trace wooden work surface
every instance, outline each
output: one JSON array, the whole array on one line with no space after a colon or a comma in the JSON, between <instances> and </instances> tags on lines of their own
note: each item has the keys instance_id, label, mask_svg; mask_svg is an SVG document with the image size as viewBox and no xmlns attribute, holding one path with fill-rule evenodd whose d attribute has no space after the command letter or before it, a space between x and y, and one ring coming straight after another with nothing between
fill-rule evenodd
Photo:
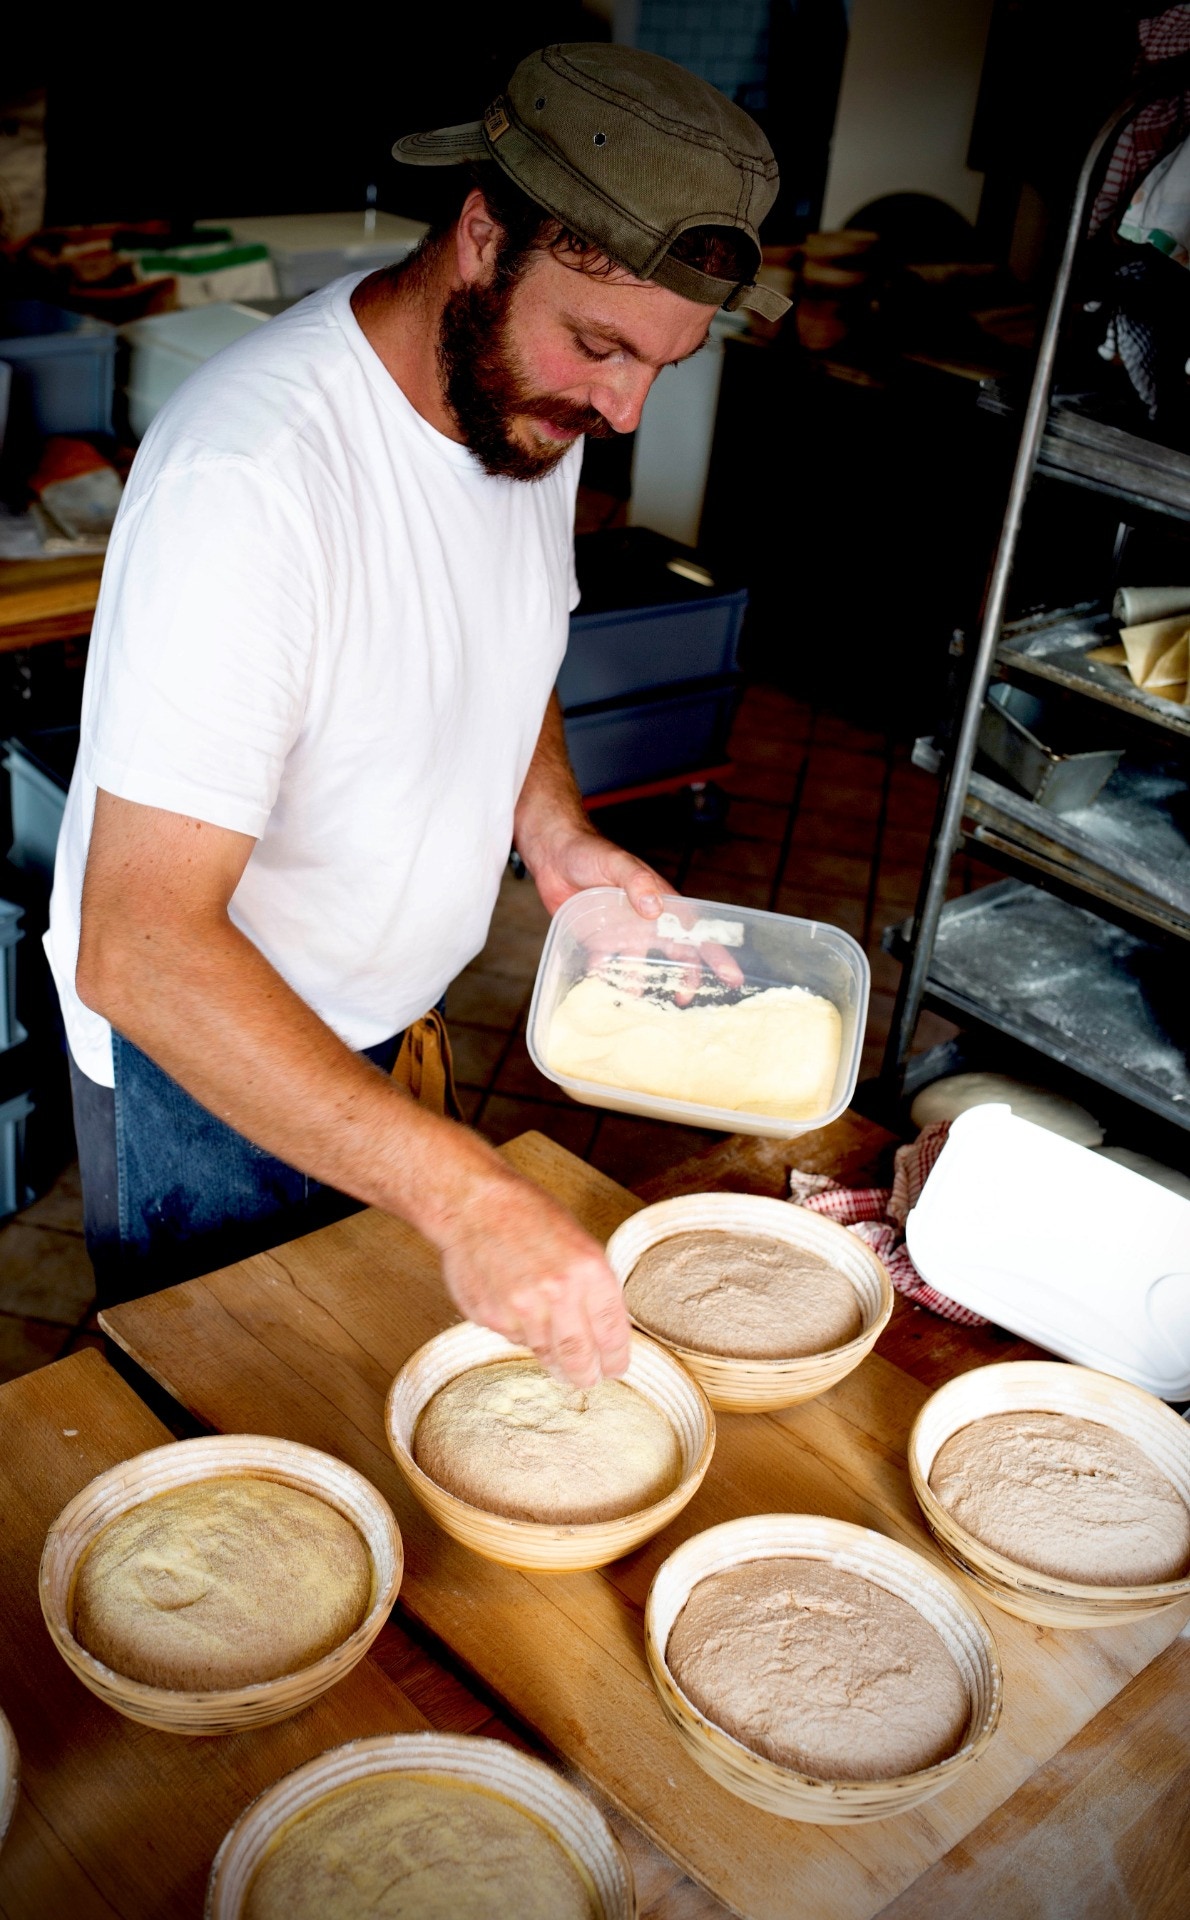
<instances>
[{"instance_id":1,"label":"wooden work surface","mask_svg":"<svg viewBox=\"0 0 1190 1920\"><path fill-rule=\"evenodd\" d=\"M42 1622L37 1596L38 1568L47 1528L69 1499L97 1473L172 1436L98 1354L86 1351L0 1387L0 1703L14 1725L22 1760L22 1790L8 1838L0 1848L0 1917L10 1920L200 1920L210 1863L227 1829L256 1794L286 1772L334 1744L380 1732L438 1730L526 1742L391 1616L362 1666L313 1706L273 1728L219 1739L189 1740L140 1728L99 1704L62 1663ZM643 1910L656 1920L723 1920L724 1911L596 1793L631 1858Z\"/></svg>"},{"instance_id":2,"label":"wooden work surface","mask_svg":"<svg viewBox=\"0 0 1190 1920\"><path fill-rule=\"evenodd\" d=\"M0 1701L13 1726L21 1755L22 1791L9 1835L0 1851L0 1912L6 1920L153 1920L201 1914L209 1865L226 1831L252 1798L278 1777L331 1745L368 1733L421 1730L428 1721L370 1658L307 1710L273 1727L218 1740L193 1740L145 1729L105 1707L78 1682L55 1651L41 1618L36 1577L47 1530L63 1507L92 1477L136 1453L169 1441L171 1436L97 1353L86 1352L2 1386L0 1399Z\"/></svg>"},{"instance_id":3,"label":"wooden work surface","mask_svg":"<svg viewBox=\"0 0 1190 1920\"><path fill-rule=\"evenodd\" d=\"M726 1518L755 1511L815 1511L870 1525L930 1553L903 1462L908 1429L928 1389L878 1352L820 1400L775 1415L719 1416L716 1458L697 1497L667 1533L602 1573L528 1576L479 1559L441 1534L407 1491L384 1442L383 1401L391 1376L414 1349L453 1318L431 1249L400 1222L368 1211L301 1241L103 1315L105 1330L198 1417L216 1429L280 1434L337 1452L368 1475L395 1507L408 1557L400 1604L449 1648L503 1705L602 1792L692 1876L739 1913L771 1920L794 1913L865 1920L902 1896L899 1913L969 1912L968 1891L993 1884L1021 1792L1099 1714L1118 1770L1133 1722L1102 1720L1102 1711L1169 1646L1188 1620L1185 1606L1115 1630L1058 1634L987 1609L1005 1669L1005 1713L993 1744L967 1777L923 1807L884 1822L828 1829L781 1821L726 1793L686 1757L663 1717L646 1672L641 1631L642 1606L655 1568L681 1538ZM594 1233L604 1237L641 1201L537 1134L504 1149L512 1163L565 1201ZM1149 1769L1149 1799L1186 1781L1186 1670L1175 1653L1159 1692L1175 1699L1170 1715L1148 1697L1158 1723L1136 1764ZM1112 1824L1094 1754L1080 1760L1086 1834ZM1175 1836L1157 1843L1162 1896L1187 1876ZM1089 1862L1093 1893L1101 1889L1101 1861L1067 1853L1060 1879L1064 1898ZM747 1185L710 1156L698 1163L706 1183ZM1040 1813L1073 1797L1051 1768ZM1158 1912L1158 1907L1052 1906L1060 1913ZM1060 1846L1076 1829L1062 1816L1049 1831ZM915 1906L916 1884L937 1889L931 1905ZM1041 1913L1039 1905L982 1911Z\"/></svg>"},{"instance_id":4,"label":"wooden work surface","mask_svg":"<svg viewBox=\"0 0 1190 1920\"><path fill-rule=\"evenodd\" d=\"M103 554L42 560L0 561L0 652L57 640L79 638L89 633L96 604L104 558Z\"/></svg>"}]
</instances>

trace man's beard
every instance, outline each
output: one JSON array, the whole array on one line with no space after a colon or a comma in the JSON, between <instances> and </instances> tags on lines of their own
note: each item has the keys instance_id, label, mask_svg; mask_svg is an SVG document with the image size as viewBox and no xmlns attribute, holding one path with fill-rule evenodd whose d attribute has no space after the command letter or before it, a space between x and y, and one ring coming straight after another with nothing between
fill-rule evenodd
<instances>
[{"instance_id":1,"label":"man's beard","mask_svg":"<svg viewBox=\"0 0 1190 1920\"><path fill-rule=\"evenodd\" d=\"M507 322L516 280L509 284L458 289L447 298L440 324L438 355L446 399L467 445L489 474L525 481L538 480L553 471L573 443L543 443L529 448L513 439L510 426L517 415L543 421L567 433L606 437L613 431L598 410L549 394L534 394L525 387L516 356L507 338Z\"/></svg>"}]
</instances>

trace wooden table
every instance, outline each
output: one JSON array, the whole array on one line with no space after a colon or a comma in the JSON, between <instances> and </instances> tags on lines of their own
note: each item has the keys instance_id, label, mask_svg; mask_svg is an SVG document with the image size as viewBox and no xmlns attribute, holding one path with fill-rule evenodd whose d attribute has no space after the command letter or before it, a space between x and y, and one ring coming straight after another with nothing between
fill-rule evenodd
<instances>
[{"instance_id":1,"label":"wooden table","mask_svg":"<svg viewBox=\"0 0 1190 1920\"><path fill-rule=\"evenodd\" d=\"M903 1435L927 1387L962 1365L1031 1351L992 1329L973 1334L904 1308L853 1380L809 1407L774 1416L721 1417L719 1447L705 1488L677 1528L605 1574L531 1578L489 1565L447 1542L407 1497L382 1440L380 1401L396 1361L448 1319L429 1250L398 1224L366 1213L286 1249L107 1315L113 1333L209 1425L284 1433L330 1447L365 1470L394 1503L405 1537L409 1570L401 1605L456 1652L432 1661L419 1634L390 1626L357 1676L287 1727L199 1747L135 1729L98 1707L57 1662L37 1616L33 1572L46 1524L77 1486L112 1459L164 1436L122 1388L121 1423L84 1458L66 1450L56 1382L101 1364L87 1355L0 1390L0 1600L18 1592L16 1653L0 1666L0 1695L25 1745L27 1793L0 1865L0 1915L198 1914L197 1894L218 1837L259 1783L345 1732L325 1733L324 1714L360 1733L361 1712L407 1727L420 1711L437 1727L508 1734L476 1695L492 1696L616 1806L616 1826L631 1847L644 1916L721 1916L722 1905L681 1876L688 1865L739 1911L761 1914L1076 1916L1086 1920L1183 1912L1190 1892L1185 1806L1190 1777L1190 1646L1173 1639L1185 1614L1100 1634L1049 1634L988 1610L1005 1662L1009 1707L972 1796L957 1786L916 1813L866 1828L823 1830L773 1820L721 1791L688 1761L662 1721L640 1656L640 1607L655 1564L677 1539L722 1517L742 1497L752 1510L793 1505L866 1520L924 1546L903 1471ZM855 1117L785 1148L733 1141L653 1184L647 1195L713 1185L779 1192L789 1161L867 1180L891 1140ZM535 1135L508 1150L514 1161L566 1196L594 1229L605 1233L638 1202ZM118 1832L136 1827L151 1861L168 1833L169 1869L151 1904L149 1869L120 1878ZM41 1408L25 1439L33 1462L9 1463L15 1395ZM144 1747L150 1760L115 1799L105 1782ZM192 1817L192 1764L203 1764L202 1818ZM457 1657L480 1685L460 1683Z\"/></svg>"},{"instance_id":2,"label":"wooden table","mask_svg":"<svg viewBox=\"0 0 1190 1920\"><path fill-rule=\"evenodd\" d=\"M200 1920L208 1871L221 1838L249 1801L275 1779L332 1745L369 1734L434 1729L527 1742L391 1618L360 1668L310 1708L277 1726L224 1739L187 1740L142 1728L103 1707L69 1672L48 1639L37 1600L37 1573L46 1531L68 1500L95 1475L137 1452L170 1441L171 1435L97 1353L84 1352L0 1387L0 1702L14 1726L21 1754L22 1790L8 1838L0 1848L0 1917L13 1920ZM677 1920L716 1920L725 1912L609 1807L604 1807L632 1859L643 1910Z\"/></svg>"},{"instance_id":3,"label":"wooden table","mask_svg":"<svg viewBox=\"0 0 1190 1920\"><path fill-rule=\"evenodd\" d=\"M104 559L103 554L42 560L0 561L0 653L52 641L80 638L90 633Z\"/></svg>"}]
</instances>

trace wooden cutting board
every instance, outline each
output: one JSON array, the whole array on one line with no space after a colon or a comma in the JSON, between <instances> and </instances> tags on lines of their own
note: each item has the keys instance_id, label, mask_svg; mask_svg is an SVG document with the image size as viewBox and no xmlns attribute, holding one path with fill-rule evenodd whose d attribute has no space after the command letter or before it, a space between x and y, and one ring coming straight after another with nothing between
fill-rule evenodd
<instances>
[{"instance_id":1,"label":"wooden cutting board","mask_svg":"<svg viewBox=\"0 0 1190 1920\"><path fill-rule=\"evenodd\" d=\"M100 1703L71 1673L47 1635L38 1601L38 1568L48 1528L66 1503L97 1474L172 1437L98 1354L86 1351L0 1387L0 1697L20 1746L22 1790L9 1833L0 1851L0 1915L9 1920L145 1920L201 1915L210 1864L227 1830L253 1798L285 1773L339 1743L369 1734L421 1731L428 1721L371 1658L301 1713L274 1726L219 1739L190 1739L141 1727Z\"/></svg>"},{"instance_id":2,"label":"wooden cutting board","mask_svg":"<svg viewBox=\"0 0 1190 1920\"><path fill-rule=\"evenodd\" d=\"M907 1433L927 1391L876 1352L845 1382L815 1402L774 1415L719 1415L716 1454L700 1493L673 1526L643 1549L601 1572L565 1576L525 1575L479 1559L441 1534L409 1494L384 1441L383 1402L391 1376L416 1347L456 1317L441 1288L436 1254L408 1227L376 1212L369 1212L213 1275L104 1313L101 1322L113 1338L199 1417L219 1430L275 1433L329 1449L364 1471L392 1502L408 1555L400 1604L444 1642L502 1703L614 1801L694 1877L751 1920L785 1920L793 1911L829 1920L868 1920L961 1842L1173 1640L1190 1616L1186 1605L1110 1631L1059 1634L986 1608L1005 1671L1005 1712L992 1745L966 1778L920 1808L889 1821L826 1829L778 1820L724 1791L688 1759L664 1718L646 1672L641 1621L647 1587L658 1564L681 1539L721 1520L758 1511L820 1512L877 1528L936 1558L916 1510L904 1460ZM514 1165L559 1197L601 1238L641 1203L540 1135L526 1135L504 1150Z\"/></svg>"}]
</instances>

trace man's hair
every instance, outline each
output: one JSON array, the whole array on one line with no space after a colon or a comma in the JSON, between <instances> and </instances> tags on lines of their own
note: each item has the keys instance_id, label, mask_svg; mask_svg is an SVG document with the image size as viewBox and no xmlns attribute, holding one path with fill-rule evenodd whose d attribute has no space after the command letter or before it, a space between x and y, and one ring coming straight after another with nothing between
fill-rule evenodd
<instances>
[{"instance_id":1,"label":"man's hair","mask_svg":"<svg viewBox=\"0 0 1190 1920\"><path fill-rule=\"evenodd\" d=\"M601 247L571 230L526 195L494 161L472 163L466 168L468 191L477 187L505 236L496 267L496 286L512 285L533 252L547 251L566 265L590 274L607 275L616 269ZM669 250L670 257L714 277L749 282L755 269L755 251L747 236L735 228L697 226L680 233ZM432 251L453 227L458 217L457 211L427 234L421 251Z\"/></svg>"}]
</instances>

